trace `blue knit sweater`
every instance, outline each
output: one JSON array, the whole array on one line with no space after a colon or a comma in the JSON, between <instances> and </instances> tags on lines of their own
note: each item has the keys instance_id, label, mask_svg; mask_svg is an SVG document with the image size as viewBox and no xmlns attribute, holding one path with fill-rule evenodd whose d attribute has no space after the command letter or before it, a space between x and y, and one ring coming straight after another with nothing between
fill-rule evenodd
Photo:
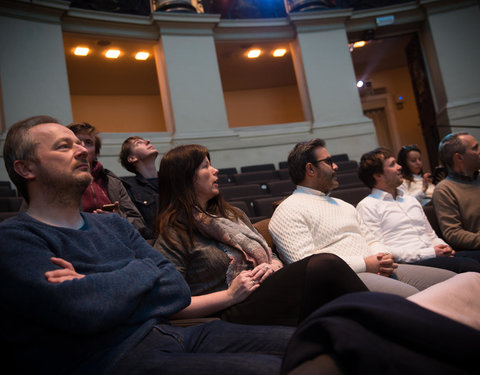
<instances>
[{"instance_id":1,"label":"blue knit sweater","mask_svg":"<svg viewBox=\"0 0 480 375\"><path fill-rule=\"evenodd\" d=\"M82 213L86 225L80 230L51 226L38 221L21 212L17 217L5 221L0 224L0 317L2 346L7 349L1 355L19 371L38 374L77 373L105 373L124 354L136 345L151 329L155 323L164 323L169 316L190 304L190 291L183 278L169 261L145 242L135 229L125 220L114 214L99 215ZM76 271L87 277L57 284L47 282L44 272L59 268L51 262L50 257L60 257L72 263Z\"/></svg>"}]
</instances>

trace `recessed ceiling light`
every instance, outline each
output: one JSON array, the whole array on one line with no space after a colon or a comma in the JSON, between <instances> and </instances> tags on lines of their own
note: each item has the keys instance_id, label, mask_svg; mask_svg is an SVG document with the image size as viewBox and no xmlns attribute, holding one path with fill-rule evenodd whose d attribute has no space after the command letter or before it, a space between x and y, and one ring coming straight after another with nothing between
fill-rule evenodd
<instances>
[{"instance_id":1,"label":"recessed ceiling light","mask_svg":"<svg viewBox=\"0 0 480 375\"><path fill-rule=\"evenodd\" d=\"M105 54L106 57L108 58L115 59L119 57L120 55L120 50L113 49L109 49Z\"/></svg>"},{"instance_id":2,"label":"recessed ceiling light","mask_svg":"<svg viewBox=\"0 0 480 375\"><path fill-rule=\"evenodd\" d=\"M247 57L250 58L258 58L261 54L262 51L259 49L252 49L248 52Z\"/></svg>"},{"instance_id":3,"label":"recessed ceiling light","mask_svg":"<svg viewBox=\"0 0 480 375\"><path fill-rule=\"evenodd\" d=\"M142 52L137 52L135 56L136 59L139 60L144 60L148 59L148 58L150 54L148 52L140 51Z\"/></svg>"},{"instance_id":4,"label":"recessed ceiling light","mask_svg":"<svg viewBox=\"0 0 480 375\"><path fill-rule=\"evenodd\" d=\"M358 83L356 84L358 88L360 88L364 86L364 81L360 80L356 82Z\"/></svg>"},{"instance_id":5,"label":"recessed ceiling light","mask_svg":"<svg viewBox=\"0 0 480 375\"><path fill-rule=\"evenodd\" d=\"M74 53L77 56L87 56L89 52L89 48L87 47L83 47L79 46L75 48Z\"/></svg>"},{"instance_id":6,"label":"recessed ceiling light","mask_svg":"<svg viewBox=\"0 0 480 375\"><path fill-rule=\"evenodd\" d=\"M278 48L273 51L273 56L276 57L283 57L287 52L288 51L284 48Z\"/></svg>"},{"instance_id":7,"label":"recessed ceiling light","mask_svg":"<svg viewBox=\"0 0 480 375\"><path fill-rule=\"evenodd\" d=\"M364 47L367 43L368 42L361 40L363 41L358 41L353 44L353 48L359 48Z\"/></svg>"}]
</instances>

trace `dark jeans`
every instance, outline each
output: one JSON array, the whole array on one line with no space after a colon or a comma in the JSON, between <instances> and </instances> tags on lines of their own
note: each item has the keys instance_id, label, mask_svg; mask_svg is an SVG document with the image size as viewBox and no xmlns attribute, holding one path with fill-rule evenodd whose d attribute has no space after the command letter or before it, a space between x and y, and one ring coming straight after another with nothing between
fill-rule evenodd
<instances>
[{"instance_id":1,"label":"dark jeans","mask_svg":"<svg viewBox=\"0 0 480 375\"><path fill-rule=\"evenodd\" d=\"M177 374L186 375L190 374L199 375L221 374L236 375L263 374L267 375L278 374L285 349L294 329L289 327L269 326L258 326L238 325L219 320L185 328L168 325L158 325L129 353L123 358L112 373L117 375L148 374L160 374L164 375Z\"/></svg>"},{"instance_id":2,"label":"dark jeans","mask_svg":"<svg viewBox=\"0 0 480 375\"><path fill-rule=\"evenodd\" d=\"M470 258L475 259L480 262L480 250L461 250L457 251L456 249L456 256L459 257L466 257Z\"/></svg>"},{"instance_id":3,"label":"dark jeans","mask_svg":"<svg viewBox=\"0 0 480 375\"><path fill-rule=\"evenodd\" d=\"M416 262L411 264L440 268L450 270L457 273L469 272L471 271L476 272L480 272L480 262L476 259L468 255L469 251L464 251L460 252L456 252L454 257L439 257L431 258ZM472 253L476 253L473 250Z\"/></svg>"}]
</instances>

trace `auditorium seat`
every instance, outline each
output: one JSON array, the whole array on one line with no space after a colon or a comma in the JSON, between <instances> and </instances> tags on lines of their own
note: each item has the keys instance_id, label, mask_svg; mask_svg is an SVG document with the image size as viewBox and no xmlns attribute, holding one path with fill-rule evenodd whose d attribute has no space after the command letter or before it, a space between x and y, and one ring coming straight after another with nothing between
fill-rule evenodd
<instances>
[{"instance_id":1,"label":"auditorium seat","mask_svg":"<svg viewBox=\"0 0 480 375\"><path fill-rule=\"evenodd\" d=\"M255 214L252 206L248 204L247 203L246 201L242 200L233 200L228 202L231 205L240 209L250 218L255 216Z\"/></svg>"},{"instance_id":2,"label":"auditorium seat","mask_svg":"<svg viewBox=\"0 0 480 375\"><path fill-rule=\"evenodd\" d=\"M241 168L241 172L250 172L266 170L275 170L275 167L273 163L270 163L266 164L261 164L242 166Z\"/></svg>"},{"instance_id":3,"label":"auditorium seat","mask_svg":"<svg viewBox=\"0 0 480 375\"><path fill-rule=\"evenodd\" d=\"M355 206L364 198L370 194L370 189L364 185L359 187L355 187L343 189L335 190L330 193L330 197L338 198L351 204Z\"/></svg>"},{"instance_id":4,"label":"auditorium seat","mask_svg":"<svg viewBox=\"0 0 480 375\"><path fill-rule=\"evenodd\" d=\"M345 161L335 162L335 163L338 167L337 173L349 173L353 172L357 173L358 163L357 161L351 160L347 160L349 161Z\"/></svg>"},{"instance_id":5,"label":"auditorium seat","mask_svg":"<svg viewBox=\"0 0 480 375\"><path fill-rule=\"evenodd\" d=\"M348 154L344 153L340 153L342 154L337 154L331 155L332 160L336 163L338 162L347 161L349 160Z\"/></svg>"},{"instance_id":6,"label":"auditorium seat","mask_svg":"<svg viewBox=\"0 0 480 375\"><path fill-rule=\"evenodd\" d=\"M279 162L279 169L288 169L288 162L286 161L283 161Z\"/></svg>"},{"instance_id":7,"label":"auditorium seat","mask_svg":"<svg viewBox=\"0 0 480 375\"><path fill-rule=\"evenodd\" d=\"M272 196L264 198L258 198L253 200L253 208L256 216L260 216L271 217L276 207L282 200L287 197L284 195L278 195L276 196Z\"/></svg>"},{"instance_id":8,"label":"auditorium seat","mask_svg":"<svg viewBox=\"0 0 480 375\"><path fill-rule=\"evenodd\" d=\"M280 179L283 180L290 180L290 174L289 176L288 168L284 168L286 169L280 169L277 171Z\"/></svg>"},{"instance_id":9,"label":"auditorium seat","mask_svg":"<svg viewBox=\"0 0 480 375\"><path fill-rule=\"evenodd\" d=\"M339 183L339 187L336 189L342 189L354 187L360 187L364 186L363 182L359 179L358 174L355 172L350 172L348 173L343 173L337 174L337 180Z\"/></svg>"},{"instance_id":10,"label":"auditorium seat","mask_svg":"<svg viewBox=\"0 0 480 375\"><path fill-rule=\"evenodd\" d=\"M238 173L238 172L237 168L233 167L229 167L231 168L219 168L218 170L218 174L221 175L227 175L229 180L230 183L231 181L231 179L234 174Z\"/></svg>"},{"instance_id":11,"label":"auditorium seat","mask_svg":"<svg viewBox=\"0 0 480 375\"><path fill-rule=\"evenodd\" d=\"M295 190L296 186L291 180L281 180L277 181L273 181L266 183L269 193L273 195L289 195Z\"/></svg>"},{"instance_id":12,"label":"auditorium seat","mask_svg":"<svg viewBox=\"0 0 480 375\"><path fill-rule=\"evenodd\" d=\"M278 172L275 170L266 170L262 171L246 172L234 174L232 177L232 181L238 184L249 184L254 183L265 184L270 181L279 180Z\"/></svg>"},{"instance_id":13,"label":"auditorium seat","mask_svg":"<svg viewBox=\"0 0 480 375\"><path fill-rule=\"evenodd\" d=\"M0 197L0 212L17 212L19 211L23 201L23 198L14 196L9 196L5 197Z\"/></svg>"},{"instance_id":14,"label":"auditorium seat","mask_svg":"<svg viewBox=\"0 0 480 375\"><path fill-rule=\"evenodd\" d=\"M424 211L424 212L433 230L434 230L438 237L442 238L442 233L440 227L434 208L433 204L431 202L422 207Z\"/></svg>"},{"instance_id":15,"label":"auditorium seat","mask_svg":"<svg viewBox=\"0 0 480 375\"><path fill-rule=\"evenodd\" d=\"M235 185L231 186L227 185L220 185L219 188L220 191L225 200L229 201L234 200L239 200L239 198L250 196L265 196L268 192L266 186L263 190L261 184L245 184L243 185Z\"/></svg>"},{"instance_id":16,"label":"auditorium seat","mask_svg":"<svg viewBox=\"0 0 480 375\"><path fill-rule=\"evenodd\" d=\"M218 184L223 185L234 184L234 182L232 182L228 175L224 174L218 174L217 176L218 180Z\"/></svg>"}]
</instances>

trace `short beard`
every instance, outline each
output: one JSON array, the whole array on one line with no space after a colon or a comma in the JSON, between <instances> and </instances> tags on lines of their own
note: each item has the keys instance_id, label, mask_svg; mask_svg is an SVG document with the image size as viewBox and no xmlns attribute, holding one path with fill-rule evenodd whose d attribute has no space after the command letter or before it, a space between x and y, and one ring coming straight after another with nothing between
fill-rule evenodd
<instances>
[{"instance_id":1,"label":"short beard","mask_svg":"<svg viewBox=\"0 0 480 375\"><path fill-rule=\"evenodd\" d=\"M81 204L81 198L86 188L89 186L93 179L91 175L86 173L80 177L69 180L70 181L56 177L48 176L45 179L44 183L52 188L49 192L51 202L57 205L67 206L72 204L79 205Z\"/></svg>"}]
</instances>

